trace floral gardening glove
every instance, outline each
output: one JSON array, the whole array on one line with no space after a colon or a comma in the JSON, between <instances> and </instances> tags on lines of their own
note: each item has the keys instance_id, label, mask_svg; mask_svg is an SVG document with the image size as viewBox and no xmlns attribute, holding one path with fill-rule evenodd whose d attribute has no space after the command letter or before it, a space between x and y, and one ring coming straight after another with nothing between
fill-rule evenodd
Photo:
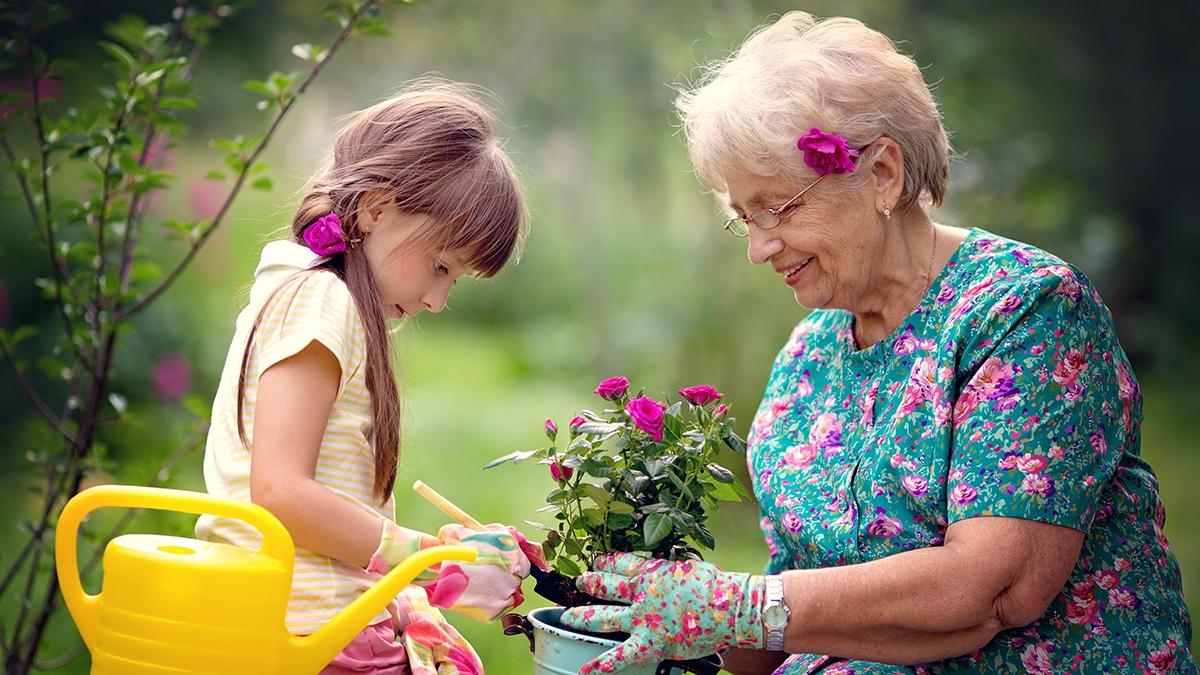
<instances>
[{"instance_id":1,"label":"floral gardening glove","mask_svg":"<svg viewBox=\"0 0 1200 675\"><path fill-rule=\"evenodd\" d=\"M540 547L527 541L523 535L514 528L497 524L487 525L487 532L480 532L457 525L447 524L440 529L437 537L404 528L386 520L376 556L389 568L418 550L438 545L461 545L476 548L479 554L475 563L448 561L430 568L413 582L425 588L431 605L456 611L481 621L489 621L523 603L520 583L529 573L531 563L544 567L546 563Z\"/></svg>"},{"instance_id":2,"label":"floral gardening glove","mask_svg":"<svg viewBox=\"0 0 1200 675\"><path fill-rule=\"evenodd\" d=\"M580 590L605 599L628 602L631 606L587 606L566 610L560 619L563 624L576 629L603 632L623 631L631 634L629 639L584 665L580 674L616 672L630 665L673 659L695 658L733 647L760 649L764 647L765 637L760 617L765 588L764 577L740 573L725 573L714 565L698 561L672 561L644 558L630 552L598 557L593 572L582 574L576 582Z\"/></svg>"}]
</instances>

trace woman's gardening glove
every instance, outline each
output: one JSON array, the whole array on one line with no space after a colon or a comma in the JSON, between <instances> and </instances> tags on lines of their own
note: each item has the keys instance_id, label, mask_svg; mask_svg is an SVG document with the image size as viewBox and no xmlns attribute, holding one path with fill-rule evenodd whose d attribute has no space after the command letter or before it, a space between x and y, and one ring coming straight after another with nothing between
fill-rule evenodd
<instances>
[{"instance_id":1,"label":"woman's gardening glove","mask_svg":"<svg viewBox=\"0 0 1200 675\"><path fill-rule=\"evenodd\" d=\"M644 558L630 552L598 557L593 572L582 574L576 582L580 590L605 599L628 602L630 606L589 606L570 609L562 614L560 622L572 628L597 632L623 631L630 634L629 639L584 665L580 673L613 672L634 664L700 657L732 647L762 649L765 641L763 625L760 618L765 588L764 578L743 573L725 573L714 565L698 561L672 561Z\"/></svg>"},{"instance_id":2,"label":"woman's gardening glove","mask_svg":"<svg viewBox=\"0 0 1200 675\"><path fill-rule=\"evenodd\" d=\"M431 605L452 610L482 621L490 621L524 602L519 584L529 573L531 563L546 567L541 547L531 543L515 528L497 524L487 525L487 532L479 532L459 525L449 524L442 527L436 537L400 526L385 518L380 544L367 570L384 572L419 550L439 545L462 545L474 548L480 553L475 563L447 561L431 567L418 576L414 583L425 588Z\"/></svg>"}]
</instances>

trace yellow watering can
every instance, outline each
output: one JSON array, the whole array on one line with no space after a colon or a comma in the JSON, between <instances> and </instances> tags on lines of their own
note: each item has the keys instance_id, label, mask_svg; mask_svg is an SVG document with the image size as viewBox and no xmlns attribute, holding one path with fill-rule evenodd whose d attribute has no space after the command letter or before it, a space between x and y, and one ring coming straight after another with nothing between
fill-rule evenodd
<instances>
[{"instance_id":1,"label":"yellow watering can","mask_svg":"<svg viewBox=\"0 0 1200 675\"><path fill-rule=\"evenodd\" d=\"M297 637L286 632L285 618L293 572L294 546L289 533L273 515L258 505L194 492L130 486L107 485L84 490L69 501L61 515L56 534L56 566L66 604L92 657L92 675L175 675L290 674L317 673L423 569L445 560L475 561L478 551L466 546L438 546L423 550L404 560L315 634ZM260 551L182 537L128 533L112 540L104 551L102 592L94 596L83 591L78 572L76 538L81 519L92 510L107 507L147 508L237 518L255 527L264 537Z\"/></svg>"}]
</instances>

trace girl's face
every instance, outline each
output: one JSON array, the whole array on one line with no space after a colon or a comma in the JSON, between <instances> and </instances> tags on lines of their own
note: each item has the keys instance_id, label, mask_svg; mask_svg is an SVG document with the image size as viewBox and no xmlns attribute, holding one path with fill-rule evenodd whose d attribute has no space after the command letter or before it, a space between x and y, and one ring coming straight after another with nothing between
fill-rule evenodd
<instances>
[{"instance_id":1,"label":"girl's face","mask_svg":"<svg viewBox=\"0 0 1200 675\"><path fill-rule=\"evenodd\" d=\"M423 311L440 312L446 305L450 290L459 276L472 272L462 264L460 255L454 251L448 251L410 244L409 240L430 220L428 216L401 212L396 207L380 207L365 215L359 227L364 236L362 246L378 290L385 318L397 319L416 315Z\"/></svg>"}]
</instances>

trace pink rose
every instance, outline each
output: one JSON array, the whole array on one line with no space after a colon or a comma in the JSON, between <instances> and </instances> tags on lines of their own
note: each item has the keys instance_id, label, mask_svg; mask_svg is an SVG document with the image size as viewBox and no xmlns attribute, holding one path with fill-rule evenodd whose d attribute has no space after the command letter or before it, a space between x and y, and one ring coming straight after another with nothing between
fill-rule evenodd
<instances>
[{"instance_id":1,"label":"pink rose","mask_svg":"<svg viewBox=\"0 0 1200 675\"><path fill-rule=\"evenodd\" d=\"M558 428L552 419L546 419L544 426L544 430L546 435L552 442L557 438Z\"/></svg>"},{"instance_id":2,"label":"pink rose","mask_svg":"<svg viewBox=\"0 0 1200 675\"><path fill-rule=\"evenodd\" d=\"M850 172L855 170L855 158L860 152L849 147L845 139L839 135L822 132L819 128L813 127L809 133L800 137L797 142L797 148L804 153L804 162L819 175Z\"/></svg>"},{"instance_id":3,"label":"pink rose","mask_svg":"<svg viewBox=\"0 0 1200 675\"><path fill-rule=\"evenodd\" d=\"M304 229L302 236L308 247L319 256L326 256L346 251L345 237L339 217L334 213L330 213L323 216Z\"/></svg>"},{"instance_id":4,"label":"pink rose","mask_svg":"<svg viewBox=\"0 0 1200 675\"><path fill-rule=\"evenodd\" d=\"M645 432L655 441L663 441L663 414L666 406L648 397L640 396L630 401L626 406L626 411L635 426Z\"/></svg>"},{"instance_id":5,"label":"pink rose","mask_svg":"<svg viewBox=\"0 0 1200 675\"><path fill-rule=\"evenodd\" d=\"M719 399L723 396L718 390L711 386L707 385L698 385L679 389L679 394L694 405L702 406Z\"/></svg>"},{"instance_id":6,"label":"pink rose","mask_svg":"<svg viewBox=\"0 0 1200 675\"><path fill-rule=\"evenodd\" d=\"M570 421L569 426L569 431L571 436L574 437L579 434L579 427L587 421L581 416L576 416Z\"/></svg>"},{"instance_id":7,"label":"pink rose","mask_svg":"<svg viewBox=\"0 0 1200 675\"><path fill-rule=\"evenodd\" d=\"M1004 315L1011 314L1019 308L1021 304L1021 298L1014 294L1008 294L993 306L992 311Z\"/></svg>"},{"instance_id":8,"label":"pink rose","mask_svg":"<svg viewBox=\"0 0 1200 675\"><path fill-rule=\"evenodd\" d=\"M624 377L619 376L605 379L599 383L594 392L601 397L608 400L613 400L625 395L629 385L628 379Z\"/></svg>"},{"instance_id":9,"label":"pink rose","mask_svg":"<svg viewBox=\"0 0 1200 675\"><path fill-rule=\"evenodd\" d=\"M713 418L719 421L724 419L728 412L728 406L725 404L720 404L714 409Z\"/></svg>"},{"instance_id":10,"label":"pink rose","mask_svg":"<svg viewBox=\"0 0 1200 675\"><path fill-rule=\"evenodd\" d=\"M800 532L803 526L802 518L792 510L788 510L784 515L782 519L782 523L789 532L796 533Z\"/></svg>"},{"instance_id":11,"label":"pink rose","mask_svg":"<svg viewBox=\"0 0 1200 675\"><path fill-rule=\"evenodd\" d=\"M574 469L560 464L556 460L550 464L550 472L553 479L557 482L563 482L568 480L572 477Z\"/></svg>"},{"instance_id":12,"label":"pink rose","mask_svg":"<svg viewBox=\"0 0 1200 675\"><path fill-rule=\"evenodd\" d=\"M786 451L784 457L784 461L789 467L796 468L803 468L808 466L816 457L816 447L810 443L806 443L791 448Z\"/></svg>"}]
</instances>

